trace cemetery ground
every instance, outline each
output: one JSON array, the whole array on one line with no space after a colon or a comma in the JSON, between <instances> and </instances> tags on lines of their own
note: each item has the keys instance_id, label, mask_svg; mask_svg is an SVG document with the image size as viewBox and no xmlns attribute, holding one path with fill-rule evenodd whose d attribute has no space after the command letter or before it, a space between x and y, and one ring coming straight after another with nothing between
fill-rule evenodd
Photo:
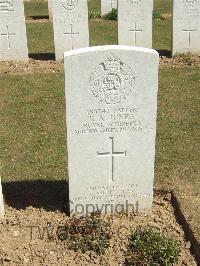
<instances>
[{"instance_id":1,"label":"cemetery ground","mask_svg":"<svg viewBox=\"0 0 200 266\"><path fill-rule=\"evenodd\" d=\"M179 207L196 239L200 242L200 191L199 148L200 144L199 129L199 115L200 111L199 100L199 86L200 56L194 55L179 56L173 59L169 57L171 40L171 17L170 12L171 2L167 0L163 1L156 0L154 10L159 10L157 14L158 18L153 20L153 48L158 49L163 56L160 60L157 128L155 175L155 185L156 191L165 191L155 193L153 212L148 215L132 215L128 217L121 215L103 218L106 222L110 222L109 232L112 233L111 244L104 255L99 256L92 252L81 253L72 251L67 248L65 241L60 240L56 232L57 226L62 226L69 222L69 218L61 212L62 204L66 199L66 186L65 182L67 175L65 114L64 113L64 80L63 63L53 61L54 57L53 32L52 25L48 20L47 2L40 1L32 2L25 2L27 28L29 52L32 58L29 63L0 63L1 129L2 133L1 144L1 163L4 195L7 203L6 208L6 218L0 228L1 235L0 248L3 252L2 261L11 265L36 263L58 265L55 263L75 263L115 265L119 263L123 263L127 252L127 236L131 229L139 225L147 225L154 226L181 243L181 257L178 265L196 265L189 252L190 245L184 238L183 230L177 222L171 203L171 189L178 202ZM91 19L89 23L90 29L90 45L117 44L117 25L116 21L97 19ZM98 1L89 1L91 11L98 13L99 9ZM47 226L51 229L52 235L43 237L41 229ZM31 234L31 226L35 226Z\"/></svg>"}]
</instances>

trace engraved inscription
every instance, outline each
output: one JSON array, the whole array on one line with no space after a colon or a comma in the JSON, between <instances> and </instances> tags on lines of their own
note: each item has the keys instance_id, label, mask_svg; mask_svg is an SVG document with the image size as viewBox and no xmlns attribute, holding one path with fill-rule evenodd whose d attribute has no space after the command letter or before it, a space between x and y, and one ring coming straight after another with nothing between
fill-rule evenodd
<instances>
[{"instance_id":1,"label":"engraved inscription","mask_svg":"<svg viewBox=\"0 0 200 266\"><path fill-rule=\"evenodd\" d=\"M196 0L183 0L183 2L187 5L192 5L196 3Z\"/></svg>"},{"instance_id":2,"label":"engraved inscription","mask_svg":"<svg viewBox=\"0 0 200 266\"><path fill-rule=\"evenodd\" d=\"M121 202L124 200L134 199L133 198L140 200L143 199L151 198L151 194L147 193L144 193L144 191L138 187L138 184L119 184L121 185L110 183L106 185L91 185L87 187L87 191L89 191L89 193L86 197L86 195L78 195L77 197L73 198L73 203L80 202L101 200L105 203L110 204L114 202Z\"/></svg>"},{"instance_id":3,"label":"engraved inscription","mask_svg":"<svg viewBox=\"0 0 200 266\"><path fill-rule=\"evenodd\" d=\"M74 131L75 134L99 134L106 133L110 134L115 133L120 133L122 134L126 132L140 132L142 131L144 126L143 126L141 122L138 118L138 111L132 106L127 107L110 109L112 108L91 108L86 110L86 120L82 122L82 123L78 129L77 127Z\"/></svg>"},{"instance_id":4,"label":"engraved inscription","mask_svg":"<svg viewBox=\"0 0 200 266\"><path fill-rule=\"evenodd\" d=\"M72 10L75 9L78 4L78 0L60 0L61 3L64 8L68 10Z\"/></svg>"},{"instance_id":5,"label":"engraved inscription","mask_svg":"<svg viewBox=\"0 0 200 266\"><path fill-rule=\"evenodd\" d=\"M13 0L0 0L0 11L13 11L14 9Z\"/></svg>"},{"instance_id":6,"label":"engraved inscription","mask_svg":"<svg viewBox=\"0 0 200 266\"><path fill-rule=\"evenodd\" d=\"M114 178L114 157L119 156L126 156L127 151L121 152L115 152L114 149L114 137L109 137L110 141L110 148L108 152L97 152L97 155L100 157L109 157L109 180L110 182L115 181Z\"/></svg>"},{"instance_id":7,"label":"engraved inscription","mask_svg":"<svg viewBox=\"0 0 200 266\"><path fill-rule=\"evenodd\" d=\"M135 6L139 6L141 4L142 0L127 0L130 5Z\"/></svg>"},{"instance_id":8,"label":"engraved inscription","mask_svg":"<svg viewBox=\"0 0 200 266\"><path fill-rule=\"evenodd\" d=\"M71 48L73 51L74 47L73 42L73 37L79 35L79 32L73 32L73 26L74 25L70 24L70 31L63 34L70 37L71 41Z\"/></svg>"},{"instance_id":9,"label":"engraved inscription","mask_svg":"<svg viewBox=\"0 0 200 266\"><path fill-rule=\"evenodd\" d=\"M132 69L121 61L120 59L114 56L111 56L107 58L106 57L105 61L100 64L96 67L94 72L90 74L89 85L90 83L90 89L94 96L101 102L107 104L115 104L120 102L126 99L130 94L133 91L135 78Z\"/></svg>"},{"instance_id":10,"label":"engraved inscription","mask_svg":"<svg viewBox=\"0 0 200 266\"><path fill-rule=\"evenodd\" d=\"M137 45L137 33L142 33L142 30L141 29L137 29L137 26L135 22L134 25L134 29L129 30L131 33L132 31L134 35L132 36L134 36L134 40L133 44L136 45Z\"/></svg>"},{"instance_id":11,"label":"engraved inscription","mask_svg":"<svg viewBox=\"0 0 200 266\"><path fill-rule=\"evenodd\" d=\"M7 46L8 44L7 48L10 49L11 49L11 43L10 36L15 36L15 33L11 33L9 32L9 28L10 27L6 26L6 32L5 33L1 33L0 36L8 38L7 39Z\"/></svg>"}]
</instances>

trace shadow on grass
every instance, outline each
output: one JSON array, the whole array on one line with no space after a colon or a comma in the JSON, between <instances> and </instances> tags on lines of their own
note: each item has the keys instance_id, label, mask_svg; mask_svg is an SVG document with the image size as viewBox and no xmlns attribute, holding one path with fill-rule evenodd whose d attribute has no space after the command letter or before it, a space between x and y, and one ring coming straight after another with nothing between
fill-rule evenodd
<instances>
[{"instance_id":1,"label":"shadow on grass","mask_svg":"<svg viewBox=\"0 0 200 266\"><path fill-rule=\"evenodd\" d=\"M171 51L169 50L157 50L157 51L159 54L159 56L164 56L168 58L169 58L173 57L171 55Z\"/></svg>"},{"instance_id":2,"label":"shadow on grass","mask_svg":"<svg viewBox=\"0 0 200 266\"><path fill-rule=\"evenodd\" d=\"M35 181L28 181L8 182L2 183L2 186L4 198L7 205L17 209L24 209L29 206L32 206L36 208L43 208L47 211L54 211L58 210L67 213L69 216L69 193L68 182L60 180L61 181L53 181L37 180Z\"/></svg>"},{"instance_id":3,"label":"shadow on grass","mask_svg":"<svg viewBox=\"0 0 200 266\"><path fill-rule=\"evenodd\" d=\"M46 53L32 54L30 52L29 57L30 58L37 60L42 60L46 61L51 60L55 60L55 53Z\"/></svg>"},{"instance_id":4,"label":"shadow on grass","mask_svg":"<svg viewBox=\"0 0 200 266\"><path fill-rule=\"evenodd\" d=\"M49 19L49 16L27 16L26 19L33 20L45 19Z\"/></svg>"}]
</instances>

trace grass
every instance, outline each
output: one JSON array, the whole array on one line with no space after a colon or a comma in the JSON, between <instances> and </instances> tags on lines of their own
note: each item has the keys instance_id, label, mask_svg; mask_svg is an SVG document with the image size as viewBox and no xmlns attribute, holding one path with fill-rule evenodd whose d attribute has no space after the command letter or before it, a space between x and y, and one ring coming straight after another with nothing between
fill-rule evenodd
<instances>
[{"instance_id":1,"label":"grass","mask_svg":"<svg viewBox=\"0 0 200 266\"><path fill-rule=\"evenodd\" d=\"M172 12L172 0L154 0L154 10L158 10L162 13L160 14L168 14Z\"/></svg>"},{"instance_id":2,"label":"grass","mask_svg":"<svg viewBox=\"0 0 200 266\"><path fill-rule=\"evenodd\" d=\"M28 23L26 27L27 31L27 36L29 52L30 53L38 54L39 53L54 53L55 51L53 37L53 28L52 23L46 23L42 24L38 23L39 24L33 23L34 24Z\"/></svg>"},{"instance_id":3,"label":"grass","mask_svg":"<svg viewBox=\"0 0 200 266\"><path fill-rule=\"evenodd\" d=\"M2 179L5 181L34 180L38 179L47 180L63 180L67 178L66 139L64 107L64 74L59 74L46 73L44 74L35 74L5 75L1 76L0 88L1 108L1 132L2 136L0 142L2 152L0 156ZM200 109L199 102L200 98L199 93L199 67L168 68L160 69L159 80L156 155L155 172L155 184L157 188L173 188L181 199L182 208L185 213L186 217L190 216L190 223L200 240L200 227L197 221L200 220L200 215L198 202L200 201L199 189L200 185L199 174L200 176L199 161L200 156L199 147L200 142L199 131L199 117Z\"/></svg>"},{"instance_id":4,"label":"grass","mask_svg":"<svg viewBox=\"0 0 200 266\"><path fill-rule=\"evenodd\" d=\"M64 112L64 74L50 74L8 75L1 76L0 89L1 107L1 128L2 132L1 145L1 171L3 180L8 181L46 179L62 180L67 178L66 143ZM192 225L193 230L197 233L200 240L200 226L198 222L200 218L199 204L200 198L199 189L200 185L199 154L200 139L199 134L199 115L200 111L199 100L199 67L193 67L171 68L167 67L160 70L159 81L157 130L155 177L156 187L165 187L175 188L176 193L180 196L182 209ZM33 23L27 23L27 29L29 53L54 53L52 23L39 24ZM94 20L89 20L90 32L90 45L117 44L117 25L116 21ZM153 20L153 47L158 50L171 50L171 18L164 20ZM47 2L41 1L25 2L25 11L27 16L48 16ZM163 14L169 14L171 9L171 0L154 0L154 10L158 10ZM100 12L100 0L89 0L89 10Z\"/></svg>"},{"instance_id":5,"label":"grass","mask_svg":"<svg viewBox=\"0 0 200 266\"><path fill-rule=\"evenodd\" d=\"M48 2L46 1L39 0L37 1L26 1L24 2L24 6L25 16L48 16Z\"/></svg>"},{"instance_id":6,"label":"grass","mask_svg":"<svg viewBox=\"0 0 200 266\"><path fill-rule=\"evenodd\" d=\"M54 53L53 28L52 23L45 23L41 24L31 23L27 23L27 32L29 53ZM89 21L90 41L90 46L99 45L106 45L117 44L117 21L112 21L100 19L95 20L93 19ZM170 17L169 19L165 20L153 20L153 48L159 50L164 50L171 51L171 35L172 21ZM27 16L48 16L47 2L40 1L25 2L25 12ZM154 10L160 10L161 14L165 13L169 13L171 8L171 0L155 0L154 3ZM89 12L93 11L99 13L100 11L100 1L96 0L89 0Z\"/></svg>"},{"instance_id":7,"label":"grass","mask_svg":"<svg viewBox=\"0 0 200 266\"><path fill-rule=\"evenodd\" d=\"M2 171L3 179L8 181L44 179L66 179L66 141L64 115L64 93L63 95L64 80L63 75L55 74L56 75L49 74L39 75L16 75L2 76L0 86L2 115L1 116L3 128L2 129L1 147L3 152L1 153Z\"/></svg>"},{"instance_id":8,"label":"grass","mask_svg":"<svg viewBox=\"0 0 200 266\"><path fill-rule=\"evenodd\" d=\"M66 163L65 156L65 134L64 111L64 79L63 74L49 74L6 75L2 77L0 85L0 93L2 101L3 137L2 146L4 151L1 155L3 164L3 178L12 180L29 179L35 179L38 171L40 178L65 178L66 174L65 167ZM156 182L164 185L171 182L170 178L174 177L175 170L184 171L186 163L190 172L197 173L198 167L199 150L197 144L199 112L200 113L198 83L199 85L199 69L194 67L185 67L173 69L168 68L160 70L159 87L157 133L156 174ZM182 178L188 179L188 176L182 174ZM197 176L190 176L191 179Z\"/></svg>"}]
</instances>

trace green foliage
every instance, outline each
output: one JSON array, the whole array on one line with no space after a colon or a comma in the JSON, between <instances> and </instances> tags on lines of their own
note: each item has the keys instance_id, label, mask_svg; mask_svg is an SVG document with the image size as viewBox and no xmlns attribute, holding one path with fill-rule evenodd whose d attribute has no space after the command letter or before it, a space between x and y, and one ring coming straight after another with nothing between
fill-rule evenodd
<instances>
[{"instance_id":1,"label":"green foliage","mask_svg":"<svg viewBox=\"0 0 200 266\"><path fill-rule=\"evenodd\" d=\"M67 240L69 248L75 251L81 250L83 253L87 251L93 251L99 255L105 253L105 249L109 247L110 234L109 233L109 225L100 218L100 213L96 213L89 216L79 218L73 217L72 220L63 227L60 227L57 231L57 235L60 240Z\"/></svg>"},{"instance_id":2,"label":"green foliage","mask_svg":"<svg viewBox=\"0 0 200 266\"><path fill-rule=\"evenodd\" d=\"M162 19L162 16L160 10L153 10L153 19Z\"/></svg>"},{"instance_id":3,"label":"green foliage","mask_svg":"<svg viewBox=\"0 0 200 266\"><path fill-rule=\"evenodd\" d=\"M138 227L134 233L130 236L129 243L129 249L130 257L128 261L129 265L135 265L165 266L174 265L177 261L180 254L180 248L178 242L172 239L168 238L163 235L157 230L151 228L145 229Z\"/></svg>"},{"instance_id":4,"label":"green foliage","mask_svg":"<svg viewBox=\"0 0 200 266\"><path fill-rule=\"evenodd\" d=\"M108 14L104 15L104 19L108 20L112 20L117 21L118 16L117 9L113 8L112 11L111 10Z\"/></svg>"},{"instance_id":5,"label":"green foliage","mask_svg":"<svg viewBox=\"0 0 200 266\"><path fill-rule=\"evenodd\" d=\"M89 14L89 19L100 19L101 17L100 13L95 11L90 11Z\"/></svg>"}]
</instances>

